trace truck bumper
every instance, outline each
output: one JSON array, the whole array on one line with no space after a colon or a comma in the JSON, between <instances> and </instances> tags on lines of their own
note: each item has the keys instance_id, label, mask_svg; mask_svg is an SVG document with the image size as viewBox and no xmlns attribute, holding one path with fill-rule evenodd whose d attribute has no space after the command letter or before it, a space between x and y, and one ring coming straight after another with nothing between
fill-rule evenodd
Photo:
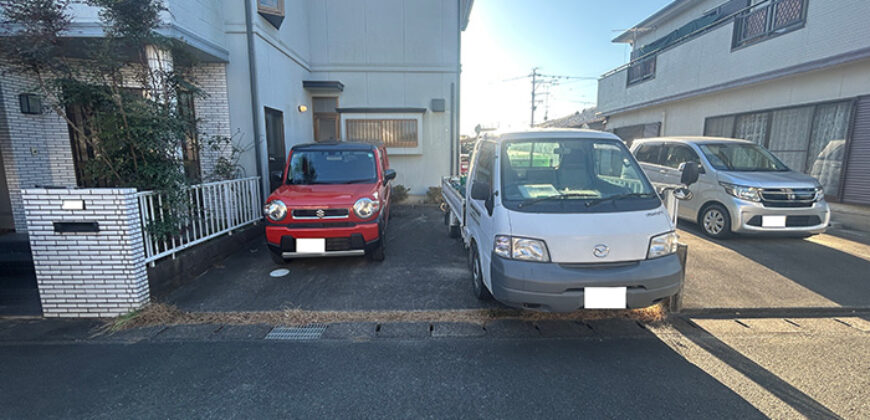
<instances>
[{"instance_id":1,"label":"truck bumper","mask_svg":"<svg viewBox=\"0 0 870 420\"><path fill-rule=\"evenodd\" d=\"M362 223L351 226L333 227L300 228L289 225L266 225L266 232L267 244L270 251L285 258L296 258L363 255L369 250L379 245L381 228L378 221L367 223ZM304 253L296 252L295 240L303 238L324 238L326 242L325 252L319 253Z\"/></svg>"},{"instance_id":2,"label":"truck bumper","mask_svg":"<svg viewBox=\"0 0 870 420\"><path fill-rule=\"evenodd\" d=\"M509 260L493 255L491 266L491 291L496 299L507 305L525 309L553 312L568 312L584 308L584 287L627 287L626 305L630 308L640 308L650 306L679 292L683 286L684 270L677 254L654 259L608 265L540 263Z\"/></svg>"}]
</instances>

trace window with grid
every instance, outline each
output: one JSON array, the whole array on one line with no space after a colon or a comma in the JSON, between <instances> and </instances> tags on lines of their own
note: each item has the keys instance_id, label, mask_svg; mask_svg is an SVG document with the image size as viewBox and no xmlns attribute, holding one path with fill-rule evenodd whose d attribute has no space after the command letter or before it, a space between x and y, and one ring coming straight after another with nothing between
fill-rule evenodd
<instances>
[{"instance_id":1,"label":"window with grid","mask_svg":"<svg viewBox=\"0 0 870 420\"><path fill-rule=\"evenodd\" d=\"M377 144L382 142L386 147L397 148L416 148L418 145L418 121L415 119L346 119L346 139L349 141L359 141Z\"/></svg>"},{"instance_id":2,"label":"window with grid","mask_svg":"<svg viewBox=\"0 0 870 420\"><path fill-rule=\"evenodd\" d=\"M742 12L735 17L733 44L734 48L741 47L792 31L801 28L805 21L807 0L769 0L762 1Z\"/></svg>"}]
</instances>

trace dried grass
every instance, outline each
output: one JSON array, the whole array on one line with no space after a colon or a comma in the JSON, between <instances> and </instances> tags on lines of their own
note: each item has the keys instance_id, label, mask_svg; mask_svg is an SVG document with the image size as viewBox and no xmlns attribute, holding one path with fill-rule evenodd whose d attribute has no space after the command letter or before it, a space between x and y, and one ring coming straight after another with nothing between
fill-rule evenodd
<instances>
[{"instance_id":1,"label":"dried grass","mask_svg":"<svg viewBox=\"0 0 870 420\"><path fill-rule=\"evenodd\" d=\"M647 308L631 310L590 310L567 313L550 313L525 311L510 309L481 309L378 311L316 311L297 309L288 309L277 311L215 312L185 312L172 305L157 303L152 303L141 310L127 315L109 320L104 328L105 332L112 332L125 329L164 325L214 324L241 325L261 324L289 326L298 326L316 323L363 322L389 323L394 322L465 322L483 325L492 320L513 319L528 321L560 320L577 321L619 318L635 320L646 323L655 323L663 321L667 317L667 312L662 305L655 305Z\"/></svg>"}]
</instances>

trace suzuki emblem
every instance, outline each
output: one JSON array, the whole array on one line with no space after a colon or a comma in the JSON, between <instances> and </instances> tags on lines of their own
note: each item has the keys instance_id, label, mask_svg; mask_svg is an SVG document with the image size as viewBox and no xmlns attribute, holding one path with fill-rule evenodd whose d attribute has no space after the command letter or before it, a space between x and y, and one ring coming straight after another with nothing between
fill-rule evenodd
<instances>
[{"instance_id":1,"label":"suzuki emblem","mask_svg":"<svg viewBox=\"0 0 870 420\"><path fill-rule=\"evenodd\" d=\"M315 214L319 218L323 218L325 215L325 211L322 209L318 209Z\"/></svg>"},{"instance_id":2,"label":"suzuki emblem","mask_svg":"<svg viewBox=\"0 0 870 420\"><path fill-rule=\"evenodd\" d=\"M593 255L599 258L603 258L609 255L610 250L608 246L603 244L599 244L593 247Z\"/></svg>"}]
</instances>

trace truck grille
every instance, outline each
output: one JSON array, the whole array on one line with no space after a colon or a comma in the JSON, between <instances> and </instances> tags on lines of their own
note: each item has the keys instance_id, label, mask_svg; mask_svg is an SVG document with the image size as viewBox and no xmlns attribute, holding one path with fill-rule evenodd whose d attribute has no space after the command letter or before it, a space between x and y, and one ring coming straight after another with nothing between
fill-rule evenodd
<instances>
[{"instance_id":1,"label":"truck grille","mask_svg":"<svg viewBox=\"0 0 870 420\"><path fill-rule=\"evenodd\" d=\"M338 219L347 218L349 214L349 210L346 208L329 208L325 209L296 209L291 212L294 219Z\"/></svg>"},{"instance_id":2,"label":"truck grille","mask_svg":"<svg viewBox=\"0 0 870 420\"><path fill-rule=\"evenodd\" d=\"M790 208L805 207L812 207L815 200L816 190L812 188L791 189L789 188L781 188L777 189L762 189L761 194L762 204L766 207L786 207Z\"/></svg>"}]
</instances>

